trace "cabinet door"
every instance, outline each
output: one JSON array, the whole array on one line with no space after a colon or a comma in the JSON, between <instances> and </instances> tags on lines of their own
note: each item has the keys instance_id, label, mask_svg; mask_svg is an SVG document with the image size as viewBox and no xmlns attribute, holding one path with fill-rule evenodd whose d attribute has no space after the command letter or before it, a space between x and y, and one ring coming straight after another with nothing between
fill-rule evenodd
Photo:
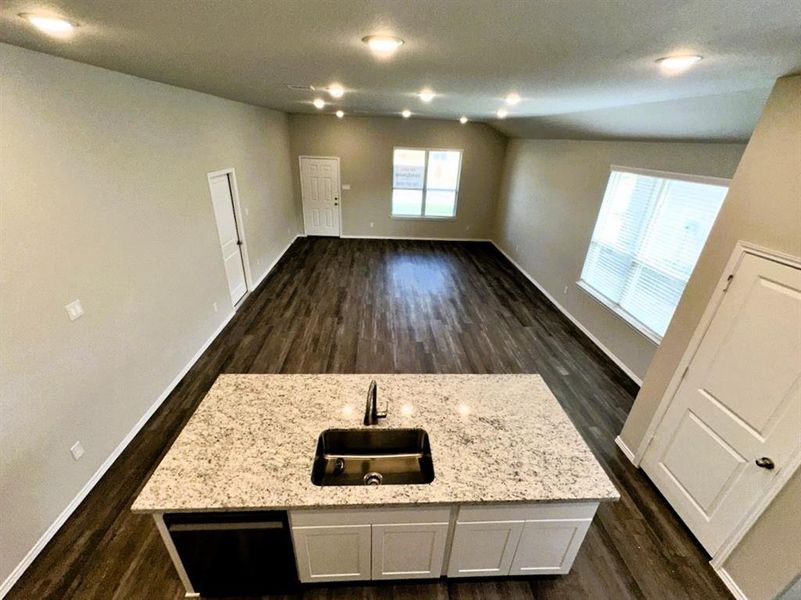
<instances>
[{"instance_id":1,"label":"cabinet door","mask_svg":"<svg viewBox=\"0 0 801 600\"><path fill-rule=\"evenodd\" d=\"M371 548L370 525L293 527L292 532L297 562L300 582L353 581L370 580L371 570L370 560Z\"/></svg>"},{"instance_id":2,"label":"cabinet door","mask_svg":"<svg viewBox=\"0 0 801 600\"><path fill-rule=\"evenodd\" d=\"M372 526L372 579L391 579L437 578L441 576L449 523L445 523L399 524L377 524Z\"/></svg>"},{"instance_id":3,"label":"cabinet door","mask_svg":"<svg viewBox=\"0 0 801 600\"><path fill-rule=\"evenodd\" d=\"M453 541L448 569L448 577L502 576L508 575L515 551L524 526L524 521L473 522L457 522Z\"/></svg>"},{"instance_id":4,"label":"cabinet door","mask_svg":"<svg viewBox=\"0 0 801 600\"><path fill-rule=\"evenodd\" d=\"M562 520L526 521L510 571L510 575L561 574L568 573L591 523L590 519Z\"/></svg>"}]
</instances>

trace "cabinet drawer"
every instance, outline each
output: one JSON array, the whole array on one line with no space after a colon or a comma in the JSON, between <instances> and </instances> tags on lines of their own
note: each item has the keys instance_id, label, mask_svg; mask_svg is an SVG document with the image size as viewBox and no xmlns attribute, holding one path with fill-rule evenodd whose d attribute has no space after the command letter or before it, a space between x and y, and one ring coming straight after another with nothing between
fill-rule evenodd
<instances>
[{"instance_id":1,"label":"cabinet drawer","mask_svg":"<svg viewBox=\"0 0 801 600\"><path fill-rule=\"evenodd\" d=\"M528 520L566 519L592 519L598 507L598 502L584 502L566 503L560 502L558 503L544 503L493 505L468 505L460 507L457 519L460 522Z\"/></svg>"},{"instance_id":2,"label":"cabinet drawer","mask_svg":"<svg viewBox=\"0 0 801 600\"><path fill-rule=\"evenodd\" d=\"M422 523L433 523L450 522L451 507L410 507L408 508L384 508L332 509L292 510L290 514L291 523L293 527L304 526L323 526L377 524Z\"/></svg>"}]
</instances>

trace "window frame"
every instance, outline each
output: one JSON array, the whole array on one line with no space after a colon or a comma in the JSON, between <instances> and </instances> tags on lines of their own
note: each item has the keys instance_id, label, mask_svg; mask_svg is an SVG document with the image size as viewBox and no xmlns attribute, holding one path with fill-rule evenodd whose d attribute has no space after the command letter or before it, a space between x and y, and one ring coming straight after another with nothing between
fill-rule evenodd
<instances>
[{"instance_id":1,"label":"window frame","mask_svg":"<svg viewBox=\"0 0 801 600\"><path fill-rule=\"evenodd\" d=\"M654 331L625 310L621 305L608 298L581 277L587 263L588 258L594 244L604 247L608 246L594 241L593 236L599 221L610 180L614 173L624 173L710 185L730 187L731 179L718 177L687 174L665 171L622 166L613 164L609 167L609 172L599 208L587 246L578 279L576 283L577 287L603 306L640 334L657 346L661 344L663 336ZM657 271L661 270L644 260L639 260L639 256L642 249L647 246L647 241L640 243L632 257L632 261L640 271L644 265ZM659 200L655 205L650 207L648 216L642 227L641 235L645 235L649 229L649 223L657 209ZM632 276L626 279L623 295L636 277ZM665 192L665 184L661 183L660 196ZM712 228L720 213L719 211L712 223ZM686 284L692 276L692 271L684 285L686 290ZM673 273L664 273L668 276L675 277Z\"/></svg>"},{"instance_id":2,"label":"window frame","mask_svg":"<svg viewBox=\"0 0 801 600\"><path fill-rule=\"evenodd\" d=\"M463 167L464 150L456 148L421 147L407 146L393 146L392 161L392 172L390 192L390 218L400 220L435 220L444 221L457 219L462 165ZM393 206L392 201L395 188L394 187L394 155L396 150L424 151L425 155L424 174L422 192L421 215L397 215L393 214ZM452 216L426 216L425 211L427 194L428 170L430 152L459 152L459 166L455 188L454 211ZM449 190L433 190L436 191L451 191Z\"/></svg>"}]
</instances>

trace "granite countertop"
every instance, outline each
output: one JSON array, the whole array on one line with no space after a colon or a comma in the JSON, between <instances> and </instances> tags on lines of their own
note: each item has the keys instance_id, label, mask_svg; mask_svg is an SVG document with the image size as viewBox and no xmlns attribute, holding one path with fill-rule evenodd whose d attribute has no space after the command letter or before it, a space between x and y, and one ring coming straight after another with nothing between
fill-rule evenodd
<instances>
[{"instance_id":1,"label":"granite countertop","mask_svg":"<svg viewBox=\"0 0 801 600\"><path fill-rule=\"evenodd\" d=\"M618 492L541 377L537 375L223 375L219 377L132 505L135 512L154 512L438 504L617 500ZM429 433L436 480L426 485L340 486L318 487L311 483L310 476L318 435L327 428L361 428L367 388L372 379L377 379L379 408L389 401L389 416L374 427L389 428L422 427Z\"/></svg>"}]
</instances>

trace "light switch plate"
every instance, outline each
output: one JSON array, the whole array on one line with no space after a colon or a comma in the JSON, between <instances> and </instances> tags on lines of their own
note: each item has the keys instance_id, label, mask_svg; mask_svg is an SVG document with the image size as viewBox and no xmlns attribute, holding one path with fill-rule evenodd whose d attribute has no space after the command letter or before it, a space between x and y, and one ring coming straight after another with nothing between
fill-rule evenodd
<instances>
[{"instance_id":1,"label":"light switch plate","mask_svg":"<svg viewBox=\"0 0 801 600\"><path fill-rule=\"evenodd\" d=\"M351 188L350 184L342 184L341 188L343 189L341 190L350 190Z\"/></svg>"},{"instance_id":2,"label":"light switch plate","mask_svg":"<svg viewBox=\"0 0 801 600\"><path fill-rule=\"evenodd\" d=\"M77 299L72 302L68 304L64 307L71 321L74 321L79 318L84 314L84 310L80 302L81 301Z\"/></svg>"},{"instance_id":3,"label":"light switch plate","mask_svg":"<svg viewBox=\"0 0 801 600\"><path fill-rule=\"evenodd\" d=\"M71 454L76 461L82 457L84 453L84 449L81 443L78 440L70 449Z\"/></svg>"}]
</instances>

